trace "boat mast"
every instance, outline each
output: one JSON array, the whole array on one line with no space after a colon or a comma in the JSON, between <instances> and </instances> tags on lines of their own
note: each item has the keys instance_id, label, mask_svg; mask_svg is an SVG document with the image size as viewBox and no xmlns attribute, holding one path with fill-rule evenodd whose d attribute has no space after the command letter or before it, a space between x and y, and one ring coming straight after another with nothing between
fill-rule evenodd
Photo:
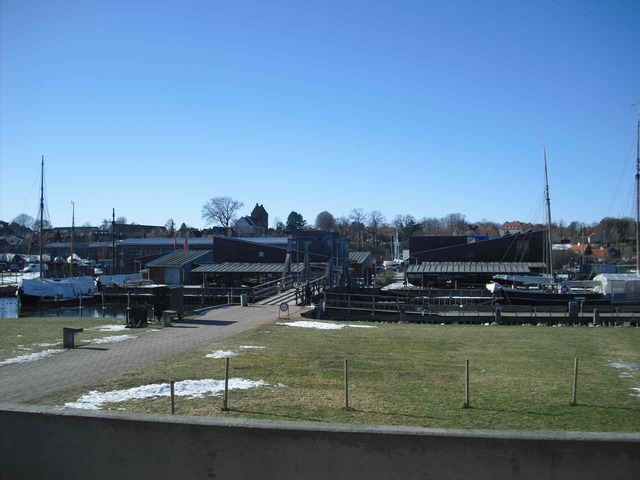
<instances>
[{"instance_id":1,"label":"boat mast","mask_svg":"<svg viewBox=\"0 0 640 480\"><path fill-rule=\"evenodd\" d=\"M636 182L636 251L636 275L640 275L640 226L639 228L640 222L640 119L638 120L637 135L637 149L636 172L635 178Z\"/></svg>"},{"instance_id":2,"label":"boat mast","mask_svg":"<svg viewBox=\"0 0 640 480\"><path fill-rule=\"evenodd\" d=\"M73 263L74 257L73 259L74 251L74 233L75 211L75 205L74 201L71 201L72 205L72 215L71 236L71 240L70 251L71 249L70 258L70 275L68 276L72 277L73 275Z\"/></svg>"},{"instance_id":3,"label":"boat mast","mask_svg":"<svg viewBox=\"0 0 640 480\"><path fill-rule=\"evenodd\" d=\"M545 198L547 206L547 214L548 246L548 273L553 274L552 246L551 223L551 211L550 204L549 187L547 169L546 147L543 147L544 153L544 159L545 181Z\"/></svg>"},{"instance_id":4,"label":"boat mast","mask_svg":"<svg viewBox=\"0 0 640 480\"><path fill-rule=\"evenodd\" d=\"M44 267L43 250L44 232L43 234L44 226L44 157L42 154L41 163L41 185L40 208L39 207L40 215L40 221L39 244L39 257L40 279L45 277Z\"/></svg>"},{"instance_id":5,"label":"boat mast","mask_svg":"<svg viewBox=\"0 0 640 480\"><path fill-rule=\"evenodd\" d=\"M112 211L112 257L111 272L110 272L112 276L114 275L115 263L116 254L115 249L115 208L113 208Z\"/></svg>"}]
</instances>

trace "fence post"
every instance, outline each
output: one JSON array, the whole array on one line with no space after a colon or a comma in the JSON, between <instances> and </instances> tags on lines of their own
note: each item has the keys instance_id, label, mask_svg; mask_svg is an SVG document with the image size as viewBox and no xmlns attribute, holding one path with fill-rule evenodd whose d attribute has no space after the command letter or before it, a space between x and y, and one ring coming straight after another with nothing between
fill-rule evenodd
<instances>
[{"instance_id":1,"label":"fence post","mask_svg":"<svg viewBox=\"0 0 640 480\"><path fill-rule=\"evenodd\" d=\"M225 357L225 384L224 389L223 406L222 410L224 411L228 411L228 389L229 367L229 357Z\"/></svg>"},{"instance_id":2,"label":"fence post","mask_svg":"<svg viewBox=\"0 0 640 480\"><path fill-rule=\"evenodd\" d=\"M373 295L372 300L372 308L371 315L373 316L375 315L376 299L375 295Z\"/></svg>"},{"instance_id":3,"label":"fence post","mask_svg":"<svg viewBox=\"0 0 640 480\"><path fill-rule=\"evenodd\" d=\"M348 313L350 316L351 310L351 294L347 294L347 299Z\"/></svg>"},{"instance_id":4,"label":"fence post","mask_svg":"<svg viewBox=\"0 0 640 480\"><path fill-rule=\"evenodd\" d=\"M465 364L465 400L463 404L463 408L469 408L470 406L470 401L469 368L469 359L466 359Z\"/></svg>"},{"instance_id":5,"label":"fence post","mask_svg":"<svg viewBox=\"0 0 640 480\"><path fill-rule=\"evenodd\" d=\"M572 392L572 399L571 406L577 406L577 384L578 370L579 358L575 356L574 367L573 385Z\"/></svg>"},{"instance_id":6,"label":"fence post","mask_svg":"<svg viewBox=\"0 0 640 480\"><path fill-rule=\"evenodd\" d=\"M349 404L349 372L348 359L345 358L344 363L344 375L345 381L344 385L345 391L345 410L349 410L350 409Z\"/></svg>"},{"instance_id":7,"label":"fence post","mask_svg":"<svg viewBox=\"0 0 640 480\"><path fill-rule=\"evenodd\" d=\"M175 381L171 380L170 384L171 404L171 414L175 416Z\"/></svg>"}]
</instances>

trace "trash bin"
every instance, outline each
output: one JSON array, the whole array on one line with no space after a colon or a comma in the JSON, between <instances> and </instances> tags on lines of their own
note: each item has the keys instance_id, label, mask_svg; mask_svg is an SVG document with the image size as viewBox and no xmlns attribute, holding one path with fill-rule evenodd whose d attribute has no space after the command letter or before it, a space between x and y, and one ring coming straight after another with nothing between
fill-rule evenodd
<instances>
[{"instance_id":1,"label":"trash bin","mask_svg":"<svg viewBox=\"0 0 640 480\"><path fill-rule=\"evenodd\" d=\"M569 303L568 301L568 312L569 318L576 318L578 317L579 309L578 302L574 301L570 301Z\"/></svg>"},{"instance_id":2,"label":"trash bin","mask_svg":"<svg viewBox=\"0 0 640 480\"><path fill-rule=\"evenodd\" d=\"M249 295L247 294L241 294L240 297L240 303L242 307L247 307L249 304Z\"/></svg>"}]
</instances>

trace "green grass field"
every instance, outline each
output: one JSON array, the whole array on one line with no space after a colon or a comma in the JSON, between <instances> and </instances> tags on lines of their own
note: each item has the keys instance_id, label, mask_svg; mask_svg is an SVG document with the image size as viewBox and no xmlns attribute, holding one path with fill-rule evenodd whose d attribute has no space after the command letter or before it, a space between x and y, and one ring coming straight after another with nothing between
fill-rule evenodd
<instances>
[{"instance_id":1,"label":"green grass field","mask_svg":"<svg viewBox=\"0 0 640 480\"><path fill-rule=\"evenodd\" d=\"M221 398L212 396L194 399L176 398L177 414L415 426L445 428L639 432L640 428L640 399L631 395L634 387L640 387L640 371L615 370L609 363L614 360L640 364L640 329L629 328L461 326L368 324L376 328L345 328L341 330L314 330L276 325L260 328L234 338L151 364L96 383L46 397L33 402L59 405L76 400L90 390L109 391L174 380L224 378L224 359L204 358L214 350L230 350L238 353L230 361L230 377L267 381L271 386L230 392L228 412L220 412ZM170 413L170 403L167 397L107 404L102 408L121 409L133 412ZM471 363L471 408L461 408L464 397L464 364L467 357ZM577 407L570 407L574 359L580 356ZM350 360L350 410L344 410L344 358ZM245 345L266 347L262 349L239 349ZM624 372L633 376L627 378L618 377Z\"/></svg>"},{"instance_id":2,"label":"green grass field","mask_svg":"<svg viewBox=\"0 0 640 480\"><path fill-rule=\"evenodd\" d=\"M20 356L39 352L49 349L62 349L62 326L83 327L84 331L76 336L76 344L80 345L100 338L130 334L140 334L142 330L131 331L127 330L111 332L91 330L106 325L124 325L124 319L110 318L64 317L48 317L44 318L0 318L0 361Z\"/></svg>"}]
</instances>

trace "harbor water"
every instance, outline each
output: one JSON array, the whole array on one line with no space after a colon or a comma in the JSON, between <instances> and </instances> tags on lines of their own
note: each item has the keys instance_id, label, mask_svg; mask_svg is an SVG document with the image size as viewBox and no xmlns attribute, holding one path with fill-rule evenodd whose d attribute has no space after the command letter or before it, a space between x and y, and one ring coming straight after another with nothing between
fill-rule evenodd
<instances>
[{"instance_id":1,"label":"harbor water","mask_svg":"<svg viewBox=\"0 0 640 480\"><path fill-rule=\"evenodd\" d=\"M103 318L126 318L126 306L121 305L111 306L107 306L103 309L101 305L90 305L81 307L64 307L30 308L22 307L16 297L9 297L5 298L0 298L0 319L5 318L40 317L80 317Z\"/></svg>"}]
</instances>

